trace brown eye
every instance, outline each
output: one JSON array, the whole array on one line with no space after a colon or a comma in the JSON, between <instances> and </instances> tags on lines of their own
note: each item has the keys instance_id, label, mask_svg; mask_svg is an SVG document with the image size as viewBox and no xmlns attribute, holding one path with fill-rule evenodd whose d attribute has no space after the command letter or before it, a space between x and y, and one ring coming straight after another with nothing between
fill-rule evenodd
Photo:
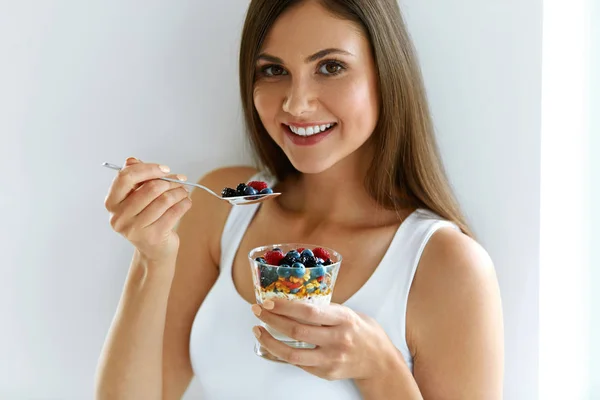
<instances>
[{"instance_id":1,"label":"brown eye","mask_svg":"<svg viewBox=\"0 0 600 400\"><path fill-rule=\"evenodd\" d=\"M320 73L321 73L325 75L335 75L341 72L344 68L342 65L336 62L327 62L320 67Z\"/></svg>"},{"instance_id":2,"label":"brown eye","mask_svg":"<svg viewBox=\"0 0 600 400\"><path fill-rule=\"evenodd\" d=\"M285 70L280 66L275 65L271 65L269 66L265 66L262 70L263 74L266 76L278 76L283 75L285 74Z\"/></svg>"}]
</instances>

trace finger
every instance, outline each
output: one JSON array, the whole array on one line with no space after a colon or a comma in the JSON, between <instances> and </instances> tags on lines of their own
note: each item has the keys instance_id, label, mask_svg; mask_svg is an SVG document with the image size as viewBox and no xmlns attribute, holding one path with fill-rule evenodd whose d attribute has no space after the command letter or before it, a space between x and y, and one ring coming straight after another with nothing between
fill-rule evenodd
<instances>
[{"instance_id":1,"label":"finger","mask_svg":"<svg viewBox=\"0 0 600 400\"><path fill-rule=\"evenodd\" d=\"M172 230L179 221L184 214L191 209L192 204L192 200L187 196L181 200L170 208L155 222L147 227L151 229L156 229L161 231L165 231Z\"/></svg>"},{"instance_id":2,"label":"finger","mask_svg":"<svg viewBox=\"0 0 600 400\"><path fill-rule=\"evenodd\" d=\"M157 179L153 180L142 183L140 187L127 196L127 198L117 206L117 212L121 212L123 219L130 218L138 215L156 199L167 191L181 187L183 185L173 182ZM183 175L169 175L169 177L183 181L188 179Z\"/></svg>"},{"instance_id":3,"label":"finger","mask_svg":"<svg viewBox=\"0 0 600 400\"><path fill-rule=\"evenodd\" d=\"M149 180L167 176L170 171L168 167L156 164L137 163L125 167L119 172L112 185L106 201L107 209L110 209L115 207L123 201L132 190L135 190L136 185Z\"/></svg>"},{"instance_id":4,"label":"finger","mask_svg":"<svg viewBox=\"0 0 600 400\"><path fill-rule=\"evenodd\" d=\"M261 308L258 304L252 305L252 310L259 319L277 331L291 338L320 346L329 344L333 341L334 333L331 331L335 328L328 327L309 325L304 324L284 316L278 315Z\"/></svg>"},{"instance_id":5,"label":"finger","mask_svg":"<svg viewBox=\"0 0 600 400\"><path fill-rule=\"evenodd\" d=\"M142 227L146 227L154 223L166 213L170 208L189 196L189 193L182 186L177 188L165 191L155 199L142 211L136 216L136 225Z\"/></svg>"},{"instance_id":6,"label":"finger","mask_svg":"<svg viewBox=\"0 0 600 400\"><path fill-rule=\"evenodd\" d=\"M349 320L349 316L348 309L338 304L318 305L281 299L265 300L262 306L270 312L303 322L319 325L333 326L341 324Z\"/></svg>"},{"instance_id":7,"label":"finger","mask_svg":"<svg viewBox=\"0 0 600 400\"><path fill-rule=\"evenodd\" d=\"M319 349L299 349L293 348L284 343L273 338L264 328L255 325L253 332L260 344L266 348L266 350L274 356L290 364L301 366L314 366L321 365L325 358Z\"/></svg>"},{"instance_id":8,"label":"finger","mask_svg":"<svg viewBox=\"0 0 600 400\"><path fill-rule=\"evenodd\" d=\"M123 167L131 166L132 165L136 164L143 163L142 161L134 157L130 157L126 159L126 160ZM135 190L140 187L142 183L137 183L132 189L132 191Z\"/></svg>"}]
</instances>

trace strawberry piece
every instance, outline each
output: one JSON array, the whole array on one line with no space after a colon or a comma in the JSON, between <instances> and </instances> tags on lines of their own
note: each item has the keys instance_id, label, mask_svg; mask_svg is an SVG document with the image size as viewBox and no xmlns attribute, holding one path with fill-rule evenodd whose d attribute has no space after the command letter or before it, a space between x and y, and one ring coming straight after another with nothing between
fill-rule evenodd
<instances>
[{"instance_id":1,"label":"strawberry piece","mask_svg":"<svg viewBox=\"0 0 600 400\"><path fill-rule=\"evenodd\" d=\"M267 183L266 183L262 181L252 181L247 184L247 185L253 188L259 192L264 189L268 187Z\"/></svg>"},{"instance_id":2,"label":"strawberry piece","mask_svg":"<svg viewBox=\"0 0 600 400\"><path fill-rule=\"evenodd\" d=\"M300 253L302 253L303 250L305 250L305 248L301 247L296 250Z\"/></svg>"},{"instance_id":3,"label":"strawberry piece","mask_svg":"<svg viewBox=\"0 0 600 400\"><path fill-rule=\"evenodd\" d=\"M323 260L326 260L330 258L330 255L328 251L322 248L318 247L313 250L313 252L314 256Z\"/></svg>"},{"instance_id":4,"label":"strawberry piece","mask_svg":"<svg viewBox=\"0 0 600 400\"><path fill-rule=\"evenodd\" d=\"M284 258L284 254L280 251L267 251L264 256L265 259L269 265L278 266L280 261Z\"/></svg>"},{"instance_id":5,"label":"strawberry piece","mask_svg":"<svg viewBox=\"0 0 600 400\"><path fill-rule=\"evenodd\" d=\"M286 281L282 281L282 283L286 286L291 289L295 289L300 287L302 286L302 282L292 283L294 282Z\"/></svg>"},{"instance_id":6,"label":"strawberry piece","mask_svg":"<svg viewBox=\"0 0 600 400\"><path fill-rule=\"evenodd\" d=\"M324 277L322 276L318 277L315 279L319 282L322 282Z\"/></svg>"}]
</instances>

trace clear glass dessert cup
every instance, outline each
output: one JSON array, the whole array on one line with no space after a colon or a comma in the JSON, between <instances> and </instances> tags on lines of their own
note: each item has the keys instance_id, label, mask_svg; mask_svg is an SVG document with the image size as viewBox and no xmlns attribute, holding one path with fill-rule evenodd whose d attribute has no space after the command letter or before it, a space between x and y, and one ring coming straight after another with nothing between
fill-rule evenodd
<instances>
[{"instance_id":1,"label":"clear glass dessert cup","mask_svg":"<svg viewBox=\"0 0 600 400\"><path fill-rule=\"evenodd\" d=\"M330 303L334 287L342 260L342 256L334 250L326 247L309 244L297 243L283 243L258 247L249 251L248 258L251 266L256 300L259 305L268 299L279 298L291 301L322 305L326 305ZM312 344L296 340L282 334L261 321L260 325L264 327L274 338L292 347L310 349L316 347ZM254 350L256 354L264 358L275 361L282 361L269 353L257 340ZM278 250L286 257L285 261L279 261L276 266L273 261L281 256L265 257L266 253ZM317 256L329 255L327 260ZM319 250L312 253L317 248L325 250L326 254ZM269 265L267 258L274 263ZM296 254L289 252L297 250Z\"/></svg>"}]
</instances>

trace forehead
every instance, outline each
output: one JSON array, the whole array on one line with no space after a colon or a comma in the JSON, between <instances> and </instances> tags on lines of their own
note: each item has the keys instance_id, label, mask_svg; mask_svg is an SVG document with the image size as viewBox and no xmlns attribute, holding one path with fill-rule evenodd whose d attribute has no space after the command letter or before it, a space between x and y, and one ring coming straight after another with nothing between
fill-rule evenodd
<instances>
[{"instance_id":1,"label":"forehead","mask_svg":"<svg viewBox=\"0 0 600 400\"><path fill-rule=\"evenodd\" d=\"M260 52L266 52L290 61L297 59L302 59L320 50L327 48L340 48L357 55L369 49L368 42L360 28L355 22L341 19L333 15L316 1L306 1L284 12L274 23L266 37Z\"/></svg>"}]
</instances>

